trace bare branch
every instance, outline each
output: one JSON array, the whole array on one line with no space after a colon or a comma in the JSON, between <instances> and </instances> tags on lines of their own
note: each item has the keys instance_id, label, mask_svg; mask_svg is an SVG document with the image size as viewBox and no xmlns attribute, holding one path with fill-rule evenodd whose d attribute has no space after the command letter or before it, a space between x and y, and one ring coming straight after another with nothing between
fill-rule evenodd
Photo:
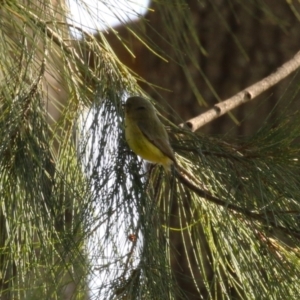
<instances>
[{"instance_id":1,"label":"bare branch","mask_svg":"<svg viewBox=\"0 0 300 300\"><path fill-rule=\"evenodd\" d=\"M196 117L189 120L184 123L180 124L181 127L186 126L192 131L194 132L203 126L215 119L227 113L233 109L243 104L252 100L256 97L276 84L285 78L300 67L300 52L298 52L292 59L285 63L280 67L273 73L267 77L245 89L234 96L222 102L217 104L212 108Z\"/></svg>"}]
</instances>

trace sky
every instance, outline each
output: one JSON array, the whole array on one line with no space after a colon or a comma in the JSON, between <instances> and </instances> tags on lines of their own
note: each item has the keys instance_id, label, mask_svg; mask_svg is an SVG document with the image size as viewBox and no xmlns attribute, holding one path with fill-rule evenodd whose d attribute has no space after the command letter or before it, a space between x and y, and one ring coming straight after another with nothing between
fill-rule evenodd
<instances>
[{"instance_id":1,"label":"sky","mask_svg":"<svg viewBox=\"0 0 300 300\"><path fill-rule=\"evenodd\" d=\"M150 1L151 0L81 0L69 0L70 5L70 10L71 18L79 25L84 26L87 31L93 31L96 29L101 30L105 30L105 28L118 25L121 22L127 22L132 21L138 18L142 15L145 14Z\"/></svg>"},{"instance_id":2,"label":"sky","mask_svg":"<svg viewBox=\"0 0 300 300\"><path fill-rule=\"evenodd\" d=\"M117 265L123 262L119 258L123 256L130 251L131 244L125 234L126 230L125 214L123 219L122 215L114 224L114 229L110 227L116 233L111 235L109 242L105 237L107 227L105 223L97 229L89 239L88 246L89 258L92 265L92 273L89 280L90 294L90 299L107 299L108 294L112 295L109 289L109 283L115 278L120 276L123 271L123 267ZM70 21L76 25L83 28L85 31L92 32L96 30L104 30L109 27L117 26L122 22L128 22L136 20L145 13L149 4L149 0L75 0L70 0ZM89 132L93 120L99 116L95 110L91 109L84 117L84 121L85 125L83 129L84 135L89 139ZM99 122L99 130L96 134L96 139L93 140L93 145L90 144L91 149L97 149L94 144L98 144L104 131L100 124L104 122ZM109 164L115 163L109 155L104 160ZM95 207L95 218L100 212L100 205ZM93 160L97 160L99 153L97 150L93 153ZM133 266L138 264L138 257L134 258ZM72 32L76 37L80 37L76 32ZM108 182L106 189L110 189L110 183ZM105 137L109 140L114 140L114 138ZM105 284L108 284L107 289L103 288ZM112 249L117 247L118 251ZM109 145L112 148L116 145ZM108 149L108 151L113 151L113 149ZM87 143L92 143L92 139L91 140ZM101 195L98 195L100 201ZM104 268L102 266L111 266Z\"/></svg>"}]
</instances>

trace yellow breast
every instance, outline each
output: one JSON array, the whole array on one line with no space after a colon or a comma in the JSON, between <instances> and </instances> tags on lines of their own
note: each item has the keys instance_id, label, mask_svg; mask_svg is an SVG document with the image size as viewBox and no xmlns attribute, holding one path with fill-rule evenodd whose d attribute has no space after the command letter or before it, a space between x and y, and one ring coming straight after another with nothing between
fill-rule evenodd
<instances>
[{"instance_id":1,"label":"yellow breast","mask_svg":"<svg viewBox=\"0 0 300 300\"><path fill-rule=\"evenodd\" d=\"M172 164L171 159L167 157L164 153L146 138L137 125L130 122L127 117L125 124L125 135L127 142L132 150L138 155L144 159L154 163L158 163L164 165L168 165Z\"/></svg>"}]
</instances>

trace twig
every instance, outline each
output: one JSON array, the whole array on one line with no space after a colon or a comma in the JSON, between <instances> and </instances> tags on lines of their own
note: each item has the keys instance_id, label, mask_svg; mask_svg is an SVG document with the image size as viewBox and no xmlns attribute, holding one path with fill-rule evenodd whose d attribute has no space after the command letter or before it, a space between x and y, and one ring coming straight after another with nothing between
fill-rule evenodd
<instances>
[{"instance_id":1,"label":"twig","mask_svg":"<svg viewBox=\"0 0 300 300\"><path fill-rule=\"evenodd\" d=\"M292 59L285 63L280 67L273 73L267 77L245 89L234 96L220 103L214 105L214 107L196 117L193 118L179 125L182 127L186 126L193 132L215 119L227 113L233 109L243 104L252 100L263 92L267 90L285 78L300 67L300 52L298 52Z\"/></svg>"},{"instance_id":2,"label":"twig","mask_svg":"<svg viewBox=\"0 0 300 300\"><path fill-rule=\"evenodd\" d=\"M175 174L181 183L194 192L194 193L208 201L223 207L229 210L235 212L240 213L267 226L270 226L279 230L287 234L292 235L300 240L300 231L295 230L291 229L278 225L276 221L273 221L267 218L266 219L266 214L262 213L257 213L253 212L246 208L243 208L237 205L228 202L222 199L218 198L203 190L199 188L192 182L188 179L177 169L175 169ZM273 216L274 214L276 212L273 212Z\"/></svg>"},{"instance_id":3,"label":"twig","mask_svg":"<svg viewBox=\"0 0 300 300\"><path fill-rule=\"evenodd\" d=\"M27 11L29 18L36 23L39 28L40 28L42 32L46 32L47 36L67 54L74 58L78 63L78 65L83 66L81 67L86 67L86 64L84 60L79 56L74 48L66 43L62 37L60 36L50 28L49 28L48 24L52 22L50 22L44 21L32 12L31 11ZM96 82L99 82L99 79L94 72L90 71L90 75L92 79ZM18 8L19 8L24 11L26 11L26 10L21 4L17 4ZM78 27L75 28L78 29ZM88 36L91 37L91 35ZM76 26L71 26L74 27Z\"/></svg>"}]
</instances>

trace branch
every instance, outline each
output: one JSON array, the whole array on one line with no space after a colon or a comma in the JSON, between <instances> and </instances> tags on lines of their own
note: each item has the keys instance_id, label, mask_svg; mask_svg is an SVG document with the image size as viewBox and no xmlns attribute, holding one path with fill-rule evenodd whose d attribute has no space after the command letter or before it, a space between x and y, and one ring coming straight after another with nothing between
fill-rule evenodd
<instances>
[{"instance_id":1,"label":"branch","mask_svg":"<svg viewBox=\"0 0 300 300\"><path fill-rule=\"evenodd\" d=\"M182 184L191 190L200 197L210 202L223 207L227 209L232 212L243 214L251 219L256 220L262 224L266 226L275 228L280 231L293 236L298 239L300 239L300 231L289 228L282 226L277 223L275 218L276 212L269 211L262 213L257 213L250 210L246 208L243 208L239 206L224 200L216 197L205 191L199 188L187 178L183 174L187 175L184 169L180 168L175 168L175 175ZM267 214L271 214L274 218L274 220L267 218ZM287 213L285 212L279 212L282 213ZM290 213L289 211L286 212Z\"/></svg>"},{"instance_id":2,"label":"branch","mask_svg":"<svg viewBox=\"0 0 300 300\"><path fill-rule=\"evenodd\" d=\"M243 104L252 100L256 97L276 84L285 78L300 67L300 50L292 59L285 63L280 67L273 73L267 77L245 89L234 96L220 103L214 105L214 107L196 117L189 120L179 125L182 127L186 126L193 132L215 119L227 113L233 109Z\"/></svg>"}]
</instances>

